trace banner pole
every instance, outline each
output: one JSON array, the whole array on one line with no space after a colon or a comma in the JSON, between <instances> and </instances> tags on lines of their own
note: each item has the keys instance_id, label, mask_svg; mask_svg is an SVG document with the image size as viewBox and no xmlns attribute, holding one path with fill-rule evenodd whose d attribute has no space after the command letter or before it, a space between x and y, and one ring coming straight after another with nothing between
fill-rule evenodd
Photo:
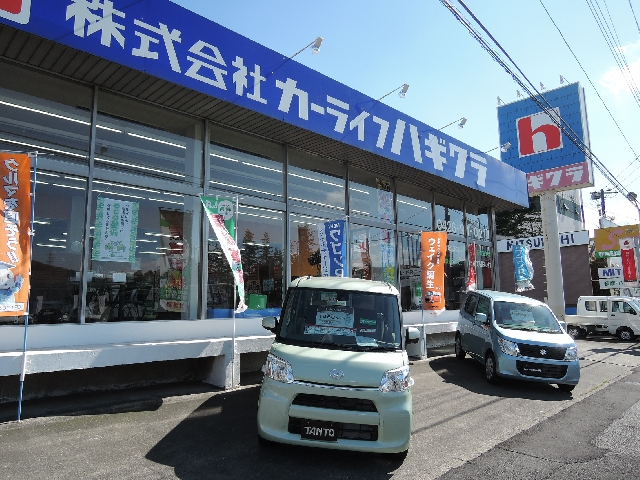
<instances>
[{"instance_id":1,"label":"banner pole","mask_svg":"<svg viewBox=\"0 0 640 480\"><path fill-rule=\"evenodd\" d=\"M30 305L31 291L31 281L29 281L29 290L27 299L26 312L24 316L25 322L21 370L19 382L18 408L17 421L20 422L22 413L22 404L24 380L26 372L27 358L27 341ZM34 231L35 200L36 186L37 164L37 152L35 152L34 159L33 190L30 194L31 196L31 208L30 231L29 230L30 242L29 250L30 258L29 275L31 278L32 260L32 250Z\"/></svg>"},{"instance_id":2,"label":"banner pole","mask_svg":"<svg viewBox=\"0 0 640 480\"><path fill-rule=\"evenodd\" d=\"M238 288L237 281L234 274L234 293L233 298L234 300L233 317L232 352L232 389L236 388L235 387L235 375L236 353L236 293L238 292ZM234 240L237 246L238 244L237 240L238 224L239 197L236 196L235 214L234 231Z\"/></svg>"}]
</instances>

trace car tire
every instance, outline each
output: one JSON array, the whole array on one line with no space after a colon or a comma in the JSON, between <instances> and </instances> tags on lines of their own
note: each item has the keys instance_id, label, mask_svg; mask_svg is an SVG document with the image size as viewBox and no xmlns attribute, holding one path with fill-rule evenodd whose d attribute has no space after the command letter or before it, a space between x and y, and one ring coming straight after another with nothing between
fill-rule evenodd
<instances>
[{"instance_id":1,"label":"car tire","mask_svg":"<svg viewBox=\"0 0 640 480\"><path fill-rule=\"evenodd\" d=\"M393 462L404 462L407 456L408 452L408 450L406 450L401 452L393 453L386 454L386 458Z\"/></svg>"},{"instance_id":2,"label":"car tire","mask_svg":"<svg viewBox=\"0 0 640 480\"><path fill-rule=\"evenodd\" d=\"M580 338L582 335L582 329L578 327L572 325L567 328L567 332L574 340Z\"/></svg>"},{"instance_id":3,"label":"car tire","mask_svg":"<svg viewBox=\"0 0 640 480\"><path fill-rule=\"evenodd\" d=\"M618 330L617 335L620 340L625 341L630 341L634 339L635 335L634 335L632 330L628 328L625 327Z\"/></svg>"},{"instance_id":4,"label":"car tire","mask_svg":"<svg viewBox=\"0 0 640 480\"><path fill-rule=\"evenodd\" d=\"M458 360L464 360L466 356L466 352L463 349L461 343L461 338L460 334L456 334L455 339L455 346L454 344L455 351L455 355Z\"/></svg>"},{"instance_id":5,"label":"car tire","mask_svg":"<svg viewBox=\"0 0 640 480\"><path fill-rule=\"evenodd\" d=\"M268 448L273 446L274 444L275 443L271 441L264 438L259 435L258 436L258 443L261 447Z\"/></svg>"},{"instance_id":6,"label":"car tire","mask_svg":"<svg viewBox=\"0 0 640 480\"><path fill-rule=\"evenodd\" d=\"M576 385L564 384L559 384L557 385L560 391L568 393L573 391Z\"/></svg>"},{"instance_id":7,"label":"car tire","mask_svg":"<svg viewBox=\"0 0 640 480\"><path fill-rule=\"evenodd\" d=\"M494 385L499 382L499 378L497 373L495 357L492 352L488 352L485 358L485 376L488 383Z\"/></svg>"}]
</instances>

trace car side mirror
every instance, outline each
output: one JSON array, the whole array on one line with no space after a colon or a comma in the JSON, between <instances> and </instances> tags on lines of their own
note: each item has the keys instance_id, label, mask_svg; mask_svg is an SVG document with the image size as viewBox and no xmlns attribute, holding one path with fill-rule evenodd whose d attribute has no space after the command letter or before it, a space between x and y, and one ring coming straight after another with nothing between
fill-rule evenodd
<instances>
[{"instance_id":1,"label":"car side mirror","mask_svg":"<svg viewBox=\"0 0 640 480\"><path fill-rule=\"evenodd\" d=\"M481 323L484 324L488 323L488 318L487 314L483 313L476 313L476 320Z\"/></svg>"},{"instance_id":2,"label":"car side mirror","mask_svg":"<svg viewBox=\"0 0 640 480\"><path fill-rule=\"evenodd\" d=\"M413 327L407 327L405 337L405 343L407 344L418 343L420 339L420 332L417 328Z\"/></svg>"},{"instance_id":3,"label":"car side mirror","mask_svg":"<svg viewBox=\"0 0 640 480\"><path fill-rule=\"evenodd\" d=\"M277 322L277 321L276 317L272 316L267 316L262 318L262 327L274 333L275 333Z\"/></svg>"}]
</instances>

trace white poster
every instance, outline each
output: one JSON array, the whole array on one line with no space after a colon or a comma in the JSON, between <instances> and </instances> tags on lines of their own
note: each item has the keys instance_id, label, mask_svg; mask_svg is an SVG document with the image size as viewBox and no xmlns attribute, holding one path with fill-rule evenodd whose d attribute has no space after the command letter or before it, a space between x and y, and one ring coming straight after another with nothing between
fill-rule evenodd
<instances>
[{"instance_id":1,"label":"white poster","mask_svg":"<svg viewBox=\"0 0 640 480\"><path fill-rule=\"evenodd\" d=\"M135 261L136 240L139 203L99 197L97 201L94 237L91 260L134 263Z\"/></svg>"}]
</instances>

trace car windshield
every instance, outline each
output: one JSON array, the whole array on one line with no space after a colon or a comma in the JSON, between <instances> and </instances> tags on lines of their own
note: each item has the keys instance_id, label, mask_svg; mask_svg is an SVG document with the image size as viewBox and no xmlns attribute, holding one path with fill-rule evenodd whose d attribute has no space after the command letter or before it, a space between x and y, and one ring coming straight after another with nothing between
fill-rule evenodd
<instances>
[{"instance_id":1,"label":"car windshield","mask_svg":"<svg viewBox=\"0 0 640 480\"><path fill-rule=\"evenodd\" d=\"M400 317L398 299L395 295L379 294L342 290L325 290L305 288L292 288L289 293L283 312L278 337L278 341L299 345L313 345L331 348L362 350L395 350L401 348Z\"/></svg>"},{"instance_id":2,"label":"car windshield","mask_svg":"<svg viewBox=\"0 0 640 480\"><path fill-rule=\"evenodd\" d=\"M494 304L494 316L496 324L501 328L510 329L532 331L538 331L548 333L563 333L556 318L550 310L545 305L535 305L523 303L496 301Z\"/></svg>"}]
</instances>

